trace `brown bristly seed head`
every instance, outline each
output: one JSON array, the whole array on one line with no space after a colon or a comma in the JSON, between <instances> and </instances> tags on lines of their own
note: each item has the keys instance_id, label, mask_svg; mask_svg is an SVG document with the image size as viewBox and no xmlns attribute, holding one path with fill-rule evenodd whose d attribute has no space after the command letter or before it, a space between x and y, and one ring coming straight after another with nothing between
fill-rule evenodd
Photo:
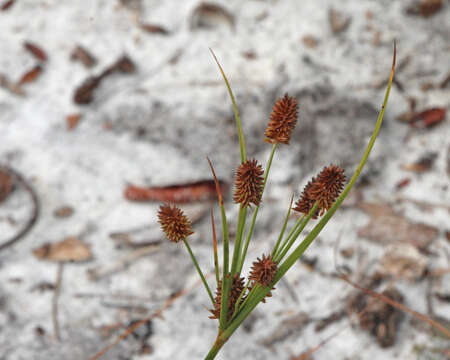
<instances>
[{"instance_id":1,"label":"brown bristly seed head","mask_svg":"<svg viewBox=\"0 0 450 360\"><path fill-rule=\"evenodd\" d=\"M315 182L315 178L313 177L306 185L298 201L297 201L293 210L307 215L314 205L315 201L309 197L308 192L311 188L314 182ZM313 219L316 219L318 215L319 211L316 211L312 216Z\"/></svg>"},{"instance_id":2,"label":"brown bristly seed head","mask_svg":"<svg viewBox=\"0 0 450 360\"><path fill-rule=\"evenodd\" d=\"M234 310L234 307L238 299L245 287L244 282L244 278L242 278L237 275L235 275L232 282L232 286L230 294L228 298L228 308L227 315L228 321L230 318ZM220 317L221 306L222 294L222 281L219 281L218 288L217 286L215 300L214 309L208 310L213 314L208 318L213 319L219 319ZM245 296L242 298L245 299Z\"/></svg>"},{"instance_id":3,"label":"brown bristly seed head","mask_svg":"<svg viewBox=\"0 0 450 360\"><path fill-rule=\"evenodd\" d=\"M252 203L257 206L260 204L263 187L264 178L263 177L264 172L261 165L258 165L256 159L251 159L241 164L237 169L235 181L235 189L233 198L235 202L247 206Z\"/></svg>"},{"instance_id":4,"label":"brown bristly seed head","mask_svg":"<svg viewBox=\"0 0 450 360\"><path fill-rule=\"evenodd\" d=\"M184 214L181 209L174 205L165 204L161 205L158 214L159 222L161 225L162 229L171 242L178 242L184 239L193 233L191 223L187 217Z\"/></svg>"},{"instance_id":5,"label":"brown bristly seed head","mask_svg":"<svg viewBox=\"0 0 450 360\"><path fill-rule=\"evenodd\" d=\"M296 124L298 115L298 103L296 99L285 94L283 98L278 99L273 107L269 122L265 131L265 141L273 144L280 143L289 144L291 134Z\"/></svg>"},{"instance_id":6,"label":"brown bristly seed head","mask_svg":"<svg viewBox=\"0 0 450 360\"><path fill-rule=\"evenodd\" d=\"M273 280L275 275L277 271L277 264L275 263L270 254L267 258L264 254L261 259L259 257L253 264L250 272L249 279L250 280L254 281L262 286L269 286Z\"/></svg>"},{"instance_id":7,"label":"brown bristly seed head","mask_svg":"<svg viewBox=\"0 0 450 360\"><path fill-rule=\"evenodd\" d=\"M318 175L307 191L309 198L318 202L321 215L327 210L329 210L340 194L343 190L346 179L343 169L338 166L332 164L329 166L324 168Z\"/></svg>"}]
</instances>

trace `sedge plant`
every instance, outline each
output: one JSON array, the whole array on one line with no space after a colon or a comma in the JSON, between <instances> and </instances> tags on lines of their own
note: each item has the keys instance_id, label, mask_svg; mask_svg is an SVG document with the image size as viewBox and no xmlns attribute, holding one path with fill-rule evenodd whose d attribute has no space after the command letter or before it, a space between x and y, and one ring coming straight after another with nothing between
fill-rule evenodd
<instances>
[{"instance_id":1,"label":"sedge plant","mask_svg":"<svg viewBox=\"0 0 450 360\"><path fill-rule=\"evenodd\" d=\"M158 217L163 230L171 242L183 242L203 283L211 302L210 318L218 321L218 331L217 338L204 360L214 359L229 338L256 307L270 297L277 283L295 263L317 237L342 203L357 180L368 158L379 132L388 100L394 73L396 57L396 47L394 43L393 62L383 104L380 111L371 137L355 172L347 183L343 169L333 164L326 167L308 182L295 206L291 200L278 236L271 251L255 259L246 280L242 273L249 245L252 239L259 208L277 147L289 144L290 138L297 121L299 107L296 99L286 94L275 103L264 135L265 141L272 145L265 171L256 160L247 158L244 133L236 101L227 78L214 53L211 51L226 85L233 106L240 149L240 162L236 172L233 200L239 207L234 243L232 248L229 233L229 224L221 191L212 163L208 159L216 186L221 215L222 233L222 261L220 265L214 219L211 211L213 246L213 255L215 272L216 290L214 295L188 242L188 238L193 232L190 221L177 206L166 203L160 207ZM288 221L292 210L301 214L297 221L288 229ZM318 221L309 233L300 240L302 232L307 224L314 220ZM254 206L253 213L249 216L249 208Z\"/></svg>"}]
</instances>

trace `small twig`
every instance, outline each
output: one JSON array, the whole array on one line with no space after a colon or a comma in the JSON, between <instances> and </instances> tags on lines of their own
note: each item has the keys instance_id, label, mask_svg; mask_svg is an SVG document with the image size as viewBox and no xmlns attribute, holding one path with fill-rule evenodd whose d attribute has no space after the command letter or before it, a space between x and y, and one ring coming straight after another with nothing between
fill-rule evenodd
<instances>
[{"instance_id":1,"label":"small twig","mask_svg":"<svg viewBox=\"0 0 450 360\"><path fill-rule=\"evenodd\" d=\"M138 328L146 323L151 320L162 315L163 311L170 307L175 301L185 295L200 284L202 281L197 281L192 287L184 289L180 291L174 295L168 298L160 308L143 319L135 323L131 326L126 329L121 335L116 338L113 342L102 349L93 356L88 359L90 360L96 360L103 356L104 354L120 342L131 334Z\"/></svg>"},{"instance_id":2,"label":"small twig","mask_svg":"<svg viewBox=\"0 0 450 360\"><path fill-rule=\"evenodd\" d=\"M8 240L0 244L0 251L12 245L16 242L24 237L31 229L35 223L39 215L39 200L37 195L33 188L24 178L19 172L9 167L0 165L0 169L2 169L9 173L16 179L17 183L21 184L30 195L32 202L32 212L30 217L28 221L22 229L18 233Z\"/></svg>"},{"instance_id":3,"label":"small twig","mask_svg":"<svg viewBox=\"0 0 450 360\"><path fill-rule=\"evenodd\" d=\"M143 256L151 254L159 250L161 246L152 244L152 245L136 249L113 263L108 264L102 267L98 267L88 270L88 274L91 281L96 281L103 277L110 275L124 269L139 258Z\"/></svg>"},{"instance_id":4,"label":"small twig","mask_svg":"<svg viewBox=\"0 0 450 360\"><path fill-rule=\"evenodd\" d=\"M60 330L58 316L58 300L60 293L62 280L64 263L59 261L57 269L57 278L56 280L54 292L52 300L52 317L55 339L59 342L61 339L60 334Z\"/></svg>"}]
</instances>

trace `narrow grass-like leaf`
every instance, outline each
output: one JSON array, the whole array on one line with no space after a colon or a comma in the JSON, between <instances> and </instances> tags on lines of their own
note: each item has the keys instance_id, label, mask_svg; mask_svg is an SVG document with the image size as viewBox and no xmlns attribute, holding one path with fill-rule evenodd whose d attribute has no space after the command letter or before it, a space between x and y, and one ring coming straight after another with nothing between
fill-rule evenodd
<instances>
[{"instance_id":1,"label":"narrow grass-like leaf","mask_svg":"<svg viewBox=\"0 0 450 360\"><path fill-rule=\"evenodd\" d=\"M279 247L282 239L284 235L287 225L292 207L293 200L294 196L292 194L291 198L287 214L286 215L280 234L274 247L272 253L272 258L275 258L275 254L276 254Z\"/></svg>"},{"instance_id":2,"label":"narrow grass-like leaf","mask_svg":"<svg viewBox=\"0 0 450 360\"><path fill-rule=\"evenodd\" d=\"M318 206L317 202L311 209L303 221L297 228L291 238L286 244L283 249L280 249L280 253L277 256L275 260L276 263L279 263L283 258L295 242L298 237L301 233L313 215L316 211L318 207Z\"/></svg>"},{"instance_id":3,"label":"narrow grass-like leaf","mask_svg":"<svg viewBox=\"0 0 450 360\"><path fill-rule=\"evenodd\" d=\"M208 157L207 158L208 162L210 166L215 183L219 201L221 211L222 225L223 247L223 265L222 288L222 295L221 304L227 304L230 290L231 286L231 279L229 275L229 237L228 226L225 209L224 207L223 198L218 180L212 163ZM227 314L227 306L222 306L221 309L219 323L219 329L223 330L226 326Z\"/></svg>"},{"instance_id":4,"label":"narrow grass-like leaf","mask_svg":"<svg viewBox=\"0 0 450 360\"><path fill-rule=\"evenodd\" d=\"M216 286L219 286L220 277L219 274L219 264L218 257L217 240L215 226L215 222L214 217L213 210L211 207L211 222L212 226L213 242L214 262L216 281Z\"/></svg>"},{"instance_id":5,"label":"narrow grass-like leaf","mask_svg":"<svg viewBox=\"0 0 450 360\"><path fill-rule=\"evenodd\" d=\"M192 251L192 250L189 244L186 239L182 239L188 251L200 277L211 300L214 306L215 302L213 295L207 282L200 267L196 258Z\"/></svg>"},{"instance_id":6,"label":"narrow grass-like leaf","mask_svg":"<svg viewBox=\"0 0 450 360\"><path fill-rule=\"evenodd\" d=\"M227 78L215 54L210 47L210 51L221 73L227 87L229 95L231 99L236 123L238 132L239 143L240 147L241 161L243 164L247 158L246 153L246 149L244 133L243 133L241 121L237 105L231 87Z\"/></svg>"}]
</instances>

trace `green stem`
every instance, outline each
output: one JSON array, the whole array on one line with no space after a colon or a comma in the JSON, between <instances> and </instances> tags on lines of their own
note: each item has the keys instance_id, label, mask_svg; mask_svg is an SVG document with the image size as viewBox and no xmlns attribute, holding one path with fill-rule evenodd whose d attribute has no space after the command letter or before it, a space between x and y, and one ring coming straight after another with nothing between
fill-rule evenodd
<instances>
[{"instance_id":1,"label":"green stem","mask_svg":"<svg viewBox=\"0 0 450 360\"><path fill-rule=\"evenodd\" d=\"M240 147L241 161L243 164L246 160L246 150L244 133L243 133L241 121L235 98L228 80L216 56L210 47L210 51L213 55L214 59L218 66L224 80L230 97L232 102L234 114L238 132L239 143Z\"/></svg>"},{"instance_id":2,"label":"green stem","mask_svg":"<svg viewBox=\"0 0 450 360\"><path fill-rule=\"evenodd\" d=\"M227 340L223 341L222 340L220 336L218 336L214 344L208 353L205 358L205 360L213 360L216 356Z\"/></svg>"},{"instance_id":3,"label":"green stem","mask_svg":"<svg viewBox=\"0 0 450 360\"><path fill-rule=\"evenodd\" d=\"M229 289L230 291L231 285L229 275L229 236L226 215L223 203L221 203L220 208L221 208L222 222L223 244L223 265L222 288L222 295L221 304L228 304ZM224 329L226 325L227 313L227 306L222 306L221 309L219 323L219 328Z\"/></svg>"},{"instance_id":4,"label":"green stem","mask_svg":"<svg viewBox=\"0 0 450 360\"><path fill-rule=\"evenodd\" d=\"M259 209L259 206L256 206L253 215L248 232L246 238L244 249L242 254L240 264L239 262L238 272L241 273L242 269L244 263L248 248L252 235ZM267 163L266 170L264 175L263 186L261 196L261 201L264 192L268 177L272 163L276 148L277 144L273 144L271 152Z\"/></svg>"},{"instance_id":5,"label":"green stem","mask_svg":"<svg viewBox=\"0 0 450 360\"><path fill-rule=\"evenodd\" d=\"M284 240L282 244L279 248L277 252L277 253L274 254L273 258L275 259L286 246L291 238L293 236L295 232L302 223L305 218L306 215L304 215L298 219L297 220Z\"/></svg>"},{"instance_id":6,"label":"green stem","mask_svg":"<svg viewBox=\"0 0 450 360\"><path fill-rule=\"evenodd\" d=\"M246 219L247 207L241 205L239 211L238 219L238 223L235 242L234 246L234 250L231 268L230 272L233 276L237 273L238 265L240 261L240 257L242 249L242 237Z\"/></svg>"},{"instance_id":7,"label":"green stem","mask_svg":"<svg viewBox=\"0 0 450 360\"><path fill-rule=\"evenodd\" d=\"M215 222L214 217L213 210L211 207L211 221L212 225L213 241L214 262L216 281L216 285L218 288L220 279L219 272L219 264L218 257L217 244L217 240L215 226Z\"/></svg>"},{"instance_id":8,"label":"green stem","mask_svg":"<svg viewBox=\"0 0 450 360\"><path fill-rule=\"evenodd\" d=\"M192 251L190 246L185 238L184 237L183 241L186 246L186 247L197 270L200 277L211 300L213 305L215 304L214 298L207 282L200 268L195 256Z\"/></svg>"},{"instance_id":9,"label":"green stem","mask_svg":"<svg viewBox=\"0 0 450 360\"><path fill-rule=\"evenodd\" d=\"M274 258L276 254L282 239L284 235L288 220L289 220L290 212L292 207L293 199L293 195L291 198L289 207L279 236L276 243L271 255L272 255L272 258Z\"/></svg>"},{"instance_id":10,"label":"green stem","mask_svg":"<svg viewBox=\"0 0 450 360\"><path fill-rule=\"evenodd\" d=\"M315 204L309 212L305 219L297 229L290 240L280 254L276 257L275 262L279 263L290 249L307 224L311 218L314 213L316 212L318 205L318 203L315 203Z\"/></svg>"}]
</instances>

